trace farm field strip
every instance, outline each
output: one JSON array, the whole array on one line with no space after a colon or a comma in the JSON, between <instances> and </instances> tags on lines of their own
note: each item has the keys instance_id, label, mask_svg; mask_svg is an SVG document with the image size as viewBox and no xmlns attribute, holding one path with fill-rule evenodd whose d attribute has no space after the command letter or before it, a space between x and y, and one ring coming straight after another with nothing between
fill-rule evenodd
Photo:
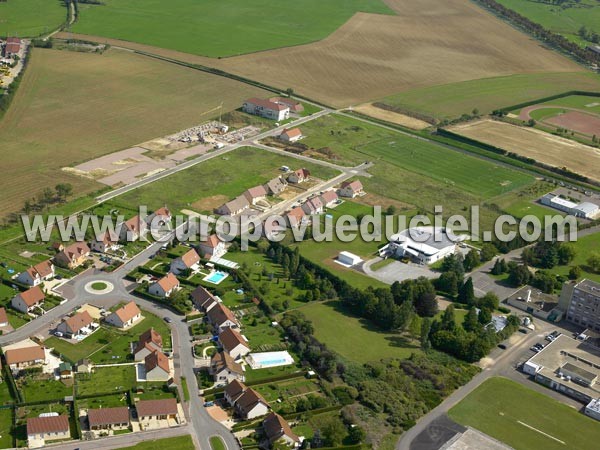
<instances>
[{"instance_id":1,"label":"farm field strip","mask_svg":"<svg viewBox=\"0 0 600 450\"><path fill-rule=\"evenodd\" d=\"M62 23L66 21L67 12L66 8L61 0L20 0L16 1L8 1L0 2L0 13L1 35L16 36L23 38L28 37L33 37L50 32L58 28Z\"/></svg>"}]
</instances>

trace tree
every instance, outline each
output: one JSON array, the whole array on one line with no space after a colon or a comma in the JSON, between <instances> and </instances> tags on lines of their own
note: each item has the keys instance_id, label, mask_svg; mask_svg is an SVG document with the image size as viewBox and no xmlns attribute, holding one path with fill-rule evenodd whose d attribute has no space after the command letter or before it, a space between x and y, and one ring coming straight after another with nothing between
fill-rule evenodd
<instances>
[{"instance_id":1,"label":"tree","mask_svg":"<svg viewBox=\"0 0 600 450\"><path fill-rule=\"evenodd\" d=\"M420 335L421 349L424 351L428 351L431 347L431 343L429 338L431 327L431 320L428 318L423 318L421 325L421 330Z\"/></svg>"},{"instance_id":2,"label":"tree","mask_svg":"<svg viewBox=\"0 0 600 450\"><path fill-rule=\"evenodd\" d=\"M415 303L415 309L418 315L422 317L432 317L436 315L438 311L438 304L435 293L428 292L421 295Z\"/></svg>"},{"instance_id":3,"label":"tree","mask_svg":"<svg viewBox=\"0 0 600 450\"><path fill-rule=\"evenodd\" d=\"M443 272L440 276L435 282L436 286L438 290L446 293L451 296L457 295L458 291L458 278L456 272L452 271L448 272Z\"/></svg>"},{"instance_id":4,"label":"tree","mask_svg":"<svg viewBox=\"0 0 600 450\"><path fill-rule=\"evenodd\" d=\"M294 92L294 89L290 87L288 88L287 88L285 92L286 92L287 96L289 97L293 96Z\"/></svg>"},{"instance_id":5,"label":"tree","mask_svg":"<svg viewBox=\"0 0 600 450\"><path fill-rule=\"evenodd\" d=\"M465 271L469 272L471 271L479 265L481 261L480 258L479 253L476 249L471 249L464 259L463 264Z\"/></svg>"},{"instance_id":6,"label":"tree","mask_svg":"<svg viewBox=\"0 0 600 450\"><path fill-rule=\"evenodd\" d=\"M337 417L332 417L323 424L321 428L322 434L326 444L329 447L335 447L340 445L342 441L346 434L346 429L344 425L341 420Z\"/></svg>"},{"instance_id":7,"label":"tree","mask_svg":"<svg viewBox=\"0 0 600 450\"><path fill-rule=\"evenodd\" d=\"M72 194L73 186L69 183L60 183L55 186L56 195L60 200L64 200L69 196Z\"/></svg>"},{"instance_id":8,"label":"tree","mask_svg":"<svg viewBox=\"0 0 600 450\"><path fill-rule=\"evenodd\" d=\"M563 265L567 265L571 263L576 256L576 252L573 246L568 244L563 243L559 246L558 251L558 260L559 264Z\"/></svg>"},{"instance_id":9,"label":"tree","mask_svg":"<svg viewBox=\"0 0 600 450\"><path fill-rule=\"evenodd\" d=\"M587 260L587 263L592 271L598 273L600 273L600 253L598 252L593 252Z\"/></svg>"},{"instance_id":10,"label":"tree","mask_svg":"<svg viewBox=\"0 0 600 450\"><path fill-rule=\"evenodd\" d=\"M42 204L43 203L47 204L52 202L54 198L54 192L49 188L45 188L42 192L40 199Z\"/></svg>"},{"instance_id":11,"label":"tree","mask_svg":"<svg viewBox=\"0 0 600 450\"><path fill-rule=\"evenodd\" d=\"M444 312L441 322L440 327L443 330L450 331L454 330L456 326L455 317L455 311L453 305L449 305Z\"/></svg>"},{"instance_id":12,"label":"tree","mask_svg":"<svg viewBox=\"0 0 600 450\"><path fill-rule=\"evenodd\" d=\"M499 306L499 299L496 294L492 292L488 292L481 298L478 301L479 308L483 309L487 309L491 311L496 310Z\"/></svg>"},{"instance_id":13,"label":"tree","mask_svg":"<svg viewBox=\"0 0 600 450\"><path fill-rule=\"evenodd\" d=\"M520 287L530 282L531 274L527 266L523 265L513 265L509 270L509 274L508 281L511 285L515 287Z\"/></svg>"},{"instance_id":14,"label":"tree","mask_svg":"<svg viewBox=\"0 0 600 450\"><path fill-rule=\"evenodd\" d=\"M364 430L360 427L357 425L355 425L350 428L349 435L349 437L350 443L354 444L358 444L362 442L366 438L366 434Z\"/></svg>"},{"instance_id":15,"label":"tree","mask_svg":"<svg viewBox=\"0 0 600 450\"><path fill-rule=\"evenodd\" d=\"M484 243L481 248L480 254L479 254L481 262L485 262L489 261L498 253L498 249L491 243Z\"/></svg>"},{"instance_id":16,"label":"tree","mask_svg":"<svg viewBox=\"0 0 600 450\"><path fill-rule=\"evenodd\" d=\"M462 326L468 332L476 332L480 328L478 320L478 315L477 310L473 305L464 318Z\"/></svg>"},{"instance_id":17,"label":"tree","mask_svg":"<svg viewBox=\"0 0 600 450\"><path fill-rule=\"evenodd\" d=\"M490 323L492 319L491 313L492 312L487 309L481 309L479 310L478 319L479 323L483 325L486 325Z\"/></svg>"},{"instance_id":18,"label":"tree","mask_svg":"<svg viewBox=\"0 0 600 450\"><path fill-rule=\"evenodd\" d=\"M576 280L580 278L582 273L582 271L580 267L578 266L574 266L570 268L568 276L570 280Z\"/></svg>"},{"instance_id":19,"label":"tree","mask_svg":"<svg viewBox=\"0 0 600 450\"><path fill-rule=\"evenodd\" d=\"M473 283L470 276L461 286L459 289L457 298L459 302L467 305L472 306L476 304L476 300Z\"/></svg>"}]
</instances>

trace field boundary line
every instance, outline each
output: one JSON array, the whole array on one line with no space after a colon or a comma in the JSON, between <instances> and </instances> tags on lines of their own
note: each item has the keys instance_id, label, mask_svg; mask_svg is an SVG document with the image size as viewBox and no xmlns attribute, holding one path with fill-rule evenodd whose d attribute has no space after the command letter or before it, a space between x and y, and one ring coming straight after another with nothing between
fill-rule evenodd
<instances>
[{"instance_id":1,"label":"field boundary line","mask_svg":"<svg viewBox=\"0 0 600 450\"><path fill-rule=\"evenodd\" d=\"M563 441L557 438L538 429L519 420L517 420L517 423L541 434L547 437L552 439L557 442L562 443L560 444L565 445L567 444Z\"/></svg>"}]
</instances>

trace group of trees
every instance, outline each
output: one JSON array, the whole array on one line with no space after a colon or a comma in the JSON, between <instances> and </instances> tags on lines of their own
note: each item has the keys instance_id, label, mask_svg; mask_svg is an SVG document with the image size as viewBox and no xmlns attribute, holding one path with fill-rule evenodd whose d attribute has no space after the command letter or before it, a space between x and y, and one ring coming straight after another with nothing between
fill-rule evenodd
<instances>
[{"instance_id":1,"label":"group of trees","mask_svg":"<svg viewBox=\"0 0 600 450\"><path fill-rule=\"evenodd\" d=\"M52 204L65 202L68 197L72 195L73 189L72 185L69 183L60 183L55 186L54 190L48 187L43 190L39 195L31 199L25 200L22 210L26 215L37 210L42 210L49 207Z\"/></svg>"},{"instance_id":2,"label":"group of trees","mask_svg":"<svg viewBox=\"0 0 600 450\"><path fill-rule=\"evenodd\" d=\"M591 42L595 44L599 44L600 42L600 34L592 30L588 30L585 26L582 26L578 31L578 35L583 39L587 41Z\"/></svg>"},{"instance_id":3,"label":"group of trees","mask_svg":"<svg viewBox=\"0 0 600 450\"><path fill-rule=\"evenodd\" d=\"M524 249L521 256L522 260L525 264L546 269L550 269L558 265L567 265L571 263L576 255L574 247L567 243L555 241L549 242L540 240L533 246Z\"/></svg>"}]
</instances>

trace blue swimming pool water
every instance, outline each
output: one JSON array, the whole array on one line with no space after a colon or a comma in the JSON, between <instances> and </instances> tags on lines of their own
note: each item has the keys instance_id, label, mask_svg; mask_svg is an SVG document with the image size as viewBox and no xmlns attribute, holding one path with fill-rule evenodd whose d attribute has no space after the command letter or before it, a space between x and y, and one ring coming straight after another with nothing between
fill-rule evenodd
<instances>
[{"instance_id":1,"label":"blue swimming pool water","mask_svg":"<svg viewBox=\"0 0 600 450\"><path fill-rule=\"evenodd\" d=\"M212 273L207 277L204 279L207 281L214 284L218 284L224 279L228 276L228 274L220 271L217 271Z\"/></svg>"}]
</instances>

